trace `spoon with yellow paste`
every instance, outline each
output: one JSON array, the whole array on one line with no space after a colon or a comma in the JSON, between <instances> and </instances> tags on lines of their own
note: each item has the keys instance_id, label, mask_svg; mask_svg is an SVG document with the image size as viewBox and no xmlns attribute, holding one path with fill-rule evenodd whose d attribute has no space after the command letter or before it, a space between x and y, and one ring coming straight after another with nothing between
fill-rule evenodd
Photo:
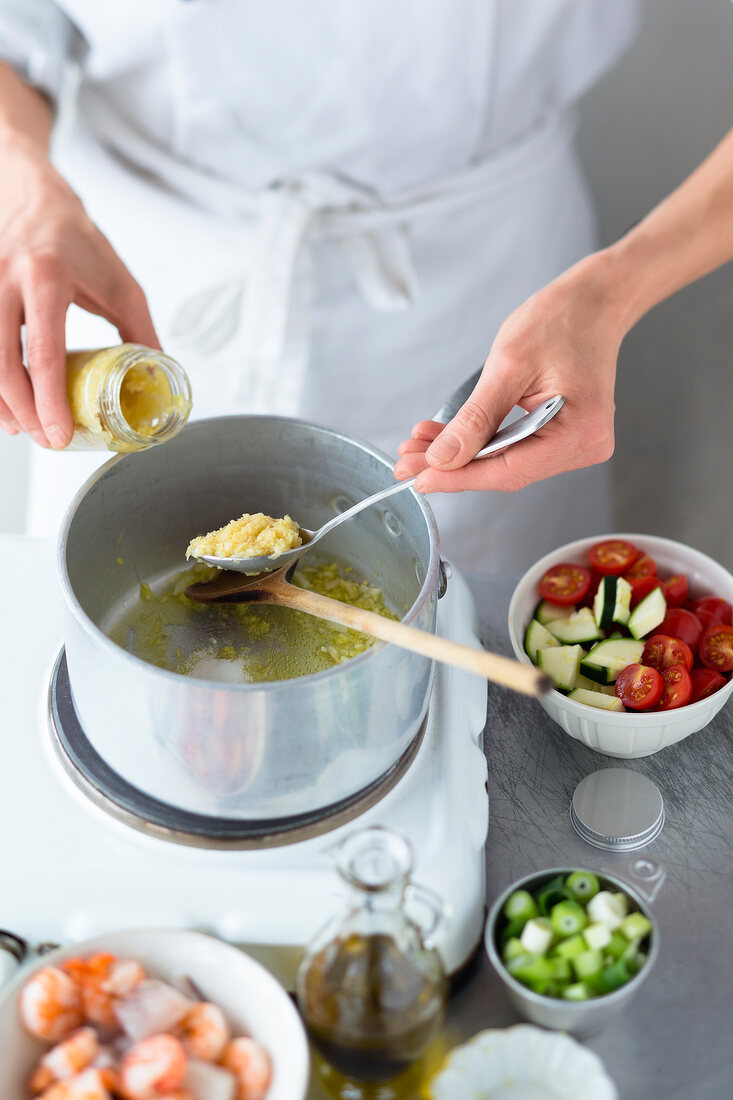
<instances>
[{"instance_id":1,"label":"spoon with yellow paste","mask_svg":"<svg viewBox=\"0 0 733 1100\"><path fill-rule=\"evenodd\" d=\"M260 513L246 514L217 531L193 539L185 555L219 568L253 575L279 568L291 563L337 527L366 509L412 486L416 477L394 484L359 502L333 518L315 532L302 528L288 516L276 519ZM472 461L476 461L522 440L533 434L547 423L564 404L563 396L555 396L497 432L488 444L481 449Z\"/></svg>"}]
</instances>

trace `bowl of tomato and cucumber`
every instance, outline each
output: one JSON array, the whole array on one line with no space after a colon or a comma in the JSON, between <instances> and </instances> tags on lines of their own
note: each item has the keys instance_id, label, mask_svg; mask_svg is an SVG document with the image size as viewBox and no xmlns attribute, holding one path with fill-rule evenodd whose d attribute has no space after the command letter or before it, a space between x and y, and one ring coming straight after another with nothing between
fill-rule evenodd
<instances>
[{"instance_id":1,"label":"bowl of tomato and cucumber","mask_svg":"<svg viewBox=\"0 0 733 1100\"><path fill-rule=\"evenodd\" d=\"M518 1013L534 1023L582 1035L593 1033L624 1008L650 972L659 952L658 932L651 911L636 890L620 879L602 872L575 868L554 868L528 875L507 887L491 906L485 930L485 946L490 961Z\"/></svg>"},{"instance_id":2,"label":"bowl of tomato and cucumber","mask_svg":"<svg viewBox=\"0 0 733 1100\"><path fill-rule=\"evenodd\" d=\"M548 714L569 734L604 754L626 758L647 756L705 727L733 694L733 574L701 552L667 538L637 534L616 534L579 540L546 555L524 574L513 593L509 611L509 635L517 658L543 668L555 687L539 700Z\"/></svg>"}]
</instances>

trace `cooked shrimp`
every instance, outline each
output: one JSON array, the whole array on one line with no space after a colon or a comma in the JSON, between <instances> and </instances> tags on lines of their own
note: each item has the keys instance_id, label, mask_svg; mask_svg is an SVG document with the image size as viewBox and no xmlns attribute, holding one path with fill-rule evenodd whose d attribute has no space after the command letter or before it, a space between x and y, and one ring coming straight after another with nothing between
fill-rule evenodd
<instances>
[{"instance_id":1,"label":"cooked shrimp","mask_svg":"<svg viewBox=\"0 0 733 1100\"><path fill-rule=\"evenodd\" d=\"M219 1063L234 1074L237 1084L236 1100L264 1100L270 1085L272 1074L270 1058L263 1046L250 1037L239 1037L228 1041Z\"/></svg>"},{"instance_id":2,"label":"cooked shrimp","mask_svg":"<svg viewBox=\"0 0 733 1100\"><path fill-rule=\"evenodd\" d=\"M145 979L146 975L139 963L125 959L119 960L113 955L106 953L99 953L87 959L75 958L67 960L62 967L77 983L81 990L84 1013L87 1020L101 1027L112 1029L118 1027L113 1005L116 999L127 994Z\"/></svg>"},{"instance_id":3,"label":"cooked shrimp","mask_svg":"<svg viewBox=\"0 0 733 1100\"><path fill-rule=\"evenodd\" d=\"M81 992L73 978L58 968L45 967L32 976L21 991L19 1005L21 1020L29 1032L40 1038L57 1042L67 1037L84 1023Z\"/></svg>"},{"instance_id":4,"label":"cooked shrimp","mask_svg":"<svg viewBox=\"0 0 733 1100\"><path fill-rule=\"evenodd\" d=\"M177 1026L174 1033L180 1038L189 1056L199 1060L213 1062L219 1059L230 1036L230 1031L225 1015L217 1005L207 1002L197 1002L186 1014Z\"/></svg>"},{"instance_id":5,"label":"cooked shrimp","mask_svg":"<svg viewBox=\"0 0 733 1100\"><path fill-rule=\"evenodd\" d=\"M42 1057L30 1081L31 1090L38 1093L54 1082L74 1076L92 1064L101 1052L96 1031L90 1027L84 1027L74 1032L66 1039L55 1046Z\"/></svg>"},{"instance_id":6,"label":"cooked shrimp","mask_svg":"<svg viewBox=\"0 0 733 1100\"><path fill-rule=\"evenodd\" d=\"M105 1071L97 1069L87 1069L79 1074L53 1085L42 1094L39 1100L112 1100L111 1094L107 1086L107 1079Z\"/></svg>"},{"instance_id":7,"label":"cooked shrimp","mask_svg":"<svg viewBox=\"0 0 733 1100\"><path fill-rule=\"evenodd\" d=\"M184 1078L187 1067L187 1057L181 1041L169 1034L163 1033L148 1037L135 1044L127 1053L121 1062L119 1076L123 1095L130 1100L153 1100L176 1090Z\"/></svg>"}]
</instances>

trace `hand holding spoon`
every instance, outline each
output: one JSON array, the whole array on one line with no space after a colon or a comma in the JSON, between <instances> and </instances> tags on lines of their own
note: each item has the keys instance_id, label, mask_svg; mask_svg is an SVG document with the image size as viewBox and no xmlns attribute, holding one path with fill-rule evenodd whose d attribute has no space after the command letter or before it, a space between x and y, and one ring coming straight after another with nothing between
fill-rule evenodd
<instances>
[{"instance_id":1,"label":"hand holding spoon","mask_svg":"<svg viewBox=\"0 0 733 1100\"><path fill-rule=\"evenodd\" d=\"M300 528L301 545L275 556L246 557L221 557L210 555L196 555L196 559L221 569L255 575L281 568L293 562L339 525L377 503L412 486L417 478L413 477L390 486L368 497L336 516L316 531ZM475 456L474 461L501 450L530 436L547 423L563 405L564 398L558 395L544 402L538 407L497 432L490 441Z\"/></svg>"}]
</instances>

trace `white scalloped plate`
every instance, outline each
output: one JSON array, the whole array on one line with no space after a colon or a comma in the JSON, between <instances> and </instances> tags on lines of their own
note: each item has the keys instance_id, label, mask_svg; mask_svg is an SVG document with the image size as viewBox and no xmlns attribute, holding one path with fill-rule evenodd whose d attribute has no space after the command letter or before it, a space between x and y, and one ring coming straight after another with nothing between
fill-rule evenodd
<instances>
[{"instance_id":1,"label":"white scalloped plate","mask_svg":"<svg viewBox=\"0 0 733 1100\"><path fill-rule=\"evenodd\" d=\"M452 1052L444 1068L431 1083L431 1094L434 1100L560 1100L617 1100L617 1091L598 1057L568 1036L551 1032L529 1025L517 1025L506 1029L486 1030Z\"/></svg>"}]
</instances>

